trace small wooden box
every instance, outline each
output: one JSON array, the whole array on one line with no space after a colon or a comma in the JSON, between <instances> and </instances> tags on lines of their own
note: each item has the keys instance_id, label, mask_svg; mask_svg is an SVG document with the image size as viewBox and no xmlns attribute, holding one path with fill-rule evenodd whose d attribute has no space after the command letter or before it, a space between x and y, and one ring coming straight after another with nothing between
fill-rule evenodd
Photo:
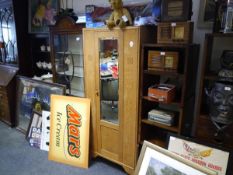
<instances>
[{"instance_id":1,"label":"small wooden box","mask_svg":"<svg viewBox=\"0 0 233 175\"><path fill-rule=\"evenodd\" d=\"M170 84L157 84L159 85L154 85L148 88L148 96L155 99L156 100L160 101L158 102L170 103L174 100L175 96L175 86Z\"/></svg>"},{"instance_id":2,"label":"small wooden box","mask_svg":"<svg viewBox=\"0 0 233 175\"><path fill-rule=\"evenodd\" d=\"M163 70L172 71L176 71L178 66L179 53L178 52L164 51L148 51L148 70L160 70L165 71Z\"/></svg>"},{"instance_id":3,"label":"small wooden box","mask_svg":"<svg viewBox=\"0 0 233 175\"><path fill-rule=\"evenodd\" d=\"M185 44L192 43L193 39L193 22L164 22L162 23L158 23L157 36L157 42L160 43L169 43L174 44L176 43L181 44Z\"/></svg>"},{"instance_id":4,"label":"small wooden box","mask_svg":"<svg viewBox=\"0 0 233 175\"><path fill-rule=\"evenodd\" d=\"M165 21L169 22L168 21L172 22L173 21L187 21L191 19L192 13L192 0L162 0L161 9L161 21L165 22Z\"/></svg>"}]
</instances>

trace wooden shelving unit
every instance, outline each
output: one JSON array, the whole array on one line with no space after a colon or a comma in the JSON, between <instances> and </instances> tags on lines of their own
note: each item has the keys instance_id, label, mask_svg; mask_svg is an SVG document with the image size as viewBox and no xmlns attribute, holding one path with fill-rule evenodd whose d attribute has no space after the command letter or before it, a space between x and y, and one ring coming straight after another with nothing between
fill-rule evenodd
<instances>
[{"instance_id":1,"label":"wooden shelving unit","mask_svg":"<svg viewBox=\"0 0 233 175\"><path fill-rule=\"evenodd\" d=\"M192 124L193 116L194 112L195 92L195 88L197 71L199 50L199 45L193 44L144 44L142 47L141 63L140 72L140 89L139 118L139 138L138 142L141 143L145 140L149 141L157 145L164 147L166 146L167 136L169 132L185 135L189 135ZM178 52L179 54L178 68L174 71L162 70L148 70L148 51L169 51ZM164 79L170 80L171 84L176 85L176 92L175 99L171 103L167 103L161 102L155 99L148 96L148 88L155 84L163 83ZM171 112L175 114L174 120L174 124L170 126L154 121L148 119L148 112L153 109L159 109Z\"/></svg>"}]
</instances>

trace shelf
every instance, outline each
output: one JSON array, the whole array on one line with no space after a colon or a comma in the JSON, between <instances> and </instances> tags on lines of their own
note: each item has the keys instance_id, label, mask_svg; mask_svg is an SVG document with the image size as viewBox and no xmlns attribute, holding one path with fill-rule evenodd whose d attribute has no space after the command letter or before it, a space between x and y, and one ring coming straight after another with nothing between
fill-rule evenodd
<instances>
[{"instance_id":1,"label":"shelf","mask_svg":"<svg viewBox=\"0 0 233 175\"><path fill-rule=\"evenodd\" d=\"M159 43L155 43L157 44L143 44L143 47L152 48L160 47L167 48L187 48L187 47L195 45L196 44L178 44L170 43L172 44L164 43L166 44Z\"/></svg>"},{"instance_id":2,"label":"shelf","mask_svg":"<svg viewBox=\"0 0 233 175\"><path fill-rule=\"evenodd\" d=\"M206 120L211 120L209 115L207 114L202 114L201 113L200 118Z\"/></svg>"},{"instance_id":3,"label":"shelf","mask_svg":"<svg viewBox=\"0 0 233 175\"><path fill-rule=\"evenodd\" d=\"M42 51L38 50L40 51L37 50L32 52L37 53L41 53L46 54L50 54L50 51Z\"/></svg>"},{"instance_id":4,"label":"shelf","mask_svg":"<svg viewBox=\"0 0 233 175\"><path fill-rule=\"evenodd\" d=\"M233 33L210 33L205 35L209 36L207 37L233 37Z\"/></svg>"},{"instance_id":5,"label":"shelf","mask_svg":"<svg viewBox=\"0 0 233 175\"><path fill-rule=\"evenodd\" d=\"M72 95L80 97L84 97L85 95L86 94L82 91L78 91L78 90L71 89L71 94L69 94L69 89L66 89L66 93L70 95Z\"/></svg>"},{"instance_id":6,"label":"shelf","mask_svg":"<svg viewBox=\"0 0 233 175\"><path fill-rule=\"evenodd\" d=\"M173 126L168 126L164 124L158 123L157 122L146 119L142 119L141 121L142 123L158 127L164 129L174 132L179 132L179 129L177 127Z\"/></svg>"},{"instance_id":7,"label":"shelf","mask_svg":"<svg viewBox=\"0 0 233 175\"><path fill-rule=\"evenodd\" d=\"M73 55L83 55L83 53L79 52L65 52L59 51L61 52L56 52L56 54L60 54Z\"/></svg>"},{"instance_id":8,"label":"shelf","mask_svg":"<svg viewBox=\"0 0 233 175\"><path fill-rule=\"evenodd\" d=\"M210 73L206 73L206 75L204 77L205 80L209 80L214 81L218 79L218 76L216 72L208 72Z\"/></svg>"},{"instance_id":9,"label":"shelf","mask_svg":"<svg viewBox=\"0 0 233 175\"><path fill-rule=\"evenodd\" d=\"M72 75L75 77L80 78L84 78L84 76L79 74L75 74L74 72L74 75L73 75L71 71L68 71L64 72L57 72L57 74L62 75L72 76Z\"/></svg>"},{"instance_id":10,"label":"shelf","mask_svg":"<svg viewBox=\"0 0 233 175\"><path fill-rule=\"evenodd\" d=\"M163 148L166 148L167 146L167 144L165 140L162 140L158 138L154 139L146 139L146 141L147 141L154 144ZM140 143L142 146L143 142L143 141L141 141Z\"/></svg>"},{"instance_id":11,"label":"shelf","mask_svg":"<svg viewBox=\"0 0 233 175\"><path fill-rule=\"evenodd\" d=\"M164 75L176 77L180 77L183 78L183 74L178 73L174 71L167 71L169 70L165 71L151 70L144 70L144 74L155 75Z\"/></svg>"},{"instance_id":12,"label":"shelf","mask_svg":"<svg viewBox=\"0 0 233 175\"><path fill-rule=\"evenodd\" d=\"M166 102L159 101L151 97L147 96L143 96L142 98L148 101L159 103L164 104L170 105L174 105L180 107L182 106L180 102L164 103Z\"/></svg>"}]
</instances>

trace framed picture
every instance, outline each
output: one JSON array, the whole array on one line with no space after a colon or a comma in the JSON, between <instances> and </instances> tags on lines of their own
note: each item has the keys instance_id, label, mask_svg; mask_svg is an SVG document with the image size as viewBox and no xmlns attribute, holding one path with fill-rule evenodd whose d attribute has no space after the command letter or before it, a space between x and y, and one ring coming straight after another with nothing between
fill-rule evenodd
<instances>
[{"instance_id":1,"label":"framed picture","mask_svg":"<svg viewBox=\"0 0 233 175\"><path fill-rule=\"evenodd\" d=\"M57 84L53 83L50 83L32 79L27 77L19 76L17 76L17 99L16 103L17 107L16 111L17 125L17 129L21 130L25 135L29 125L34 112L41 113L43 109L44 110L50 111L50 95L53 94L57 94L64 95L66 89L64 85Z\"/></svg>"},{"instance_id":2,"label":"framed picture","mask_svg":"<svg viewBox=\"0 0 233 175\"><path fill-rule=\"evenodd\" d=\"M200 166L188 160L186 160L179 156L165 149L146 141L144 141L137 164L135 171L135 175L139 175L160 174L170 174L191 175L210 175L217 174L216 172Z\"/></svg>"},{"instance_id":3,"label":"framed picture","mask_svg":"<svg viewBox=\"0 0 233 175\"><path fill-rule=\"evenodd\" d=\"M194 141L194 139L187 138L170 133L168 137L168 150L186 159L202 166L202 167L206 167L218 173L218 175L223 175L228 174L227 169L229 162L230 155L230 151L224 150L215 146L211 145L206 145L202 144L199 142ZM221 159L218 158L221 157Z\"/></svg>"},{"instance_id":4,"label":"framed picture","mask_svg":"<svg viewBox=\"0 0 233 175\"><path fill-rule=\"evenodd\" d=\"M59 7L59 0L29 0L29 24L29 33L45 33L49 32L49 25L53 25L56 23L55 18L56 14L57 15Z\"/></svg>"},{"instance_id":5,"label":"framed picture","mask_svg":"<svg viewBox=\"0 0 233 175\"><path fill-rule=\"evenodd\" d=\"M198 28L207 28L211 29L213 26L215 16L215 12L216 6L215 0L201 0L200 3L199 11L198 22L197 24Z\"/></svg>"},{"instance_id":6,"label":"framed picture","mask_svg":"<svg viewBox=\"0 0 233 175\"><path fill-rule=\"evenodd\" d=\"M49 155L47 159L70 165L84 168L88 168L89 154L89 142L90 120L90 99L86 98L82 98L67 96L55 95L51 95L51 116L50 123L51 125L50 130L50 134Z\"/></svg>"}]
</instances>

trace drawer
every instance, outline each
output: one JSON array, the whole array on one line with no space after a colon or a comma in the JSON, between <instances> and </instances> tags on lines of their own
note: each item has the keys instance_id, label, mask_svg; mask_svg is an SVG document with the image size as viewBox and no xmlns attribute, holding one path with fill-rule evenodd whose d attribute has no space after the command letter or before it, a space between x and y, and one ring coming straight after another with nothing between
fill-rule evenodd
<instances>
[{"instance_id":1,"label":"drawer","mask_svg":"<svg viewBox=\"0 0 233 175\"><path fill-rule=\"evenodd\" d=\"M6 88L4 86L0 86L0 93L3 92L5 93L6 92Z\"/></svg>"},{"instance_id":2,"label":"drawer","mask_svg":"<svg viewBox=\"0 0 233 175\"><path fill-rule=\"evenodd\" d=\"M8 98L6 94L4 94L0 93L0 104L8 104Z\"/></svg>"},{"instance_id":3,"label":"drawer","mask_svg":"<svg viewBox=\"0 0 233 175\"><path fill-rule=\"evenodd\" d=\"M0 94L2 94L7 95L7 91L5 90L0 90Z\"/></svg>"},{"instance_id":4,"label":"drawer","mask_svg":"<svg viewBox=\"0 0 233 175\"><path fill-rule=\"evenodd\" d=\"M10 121L10 114L9 107L6 105L0 105L0 118L4 120Z\"/></svg>"}]
</instances>

